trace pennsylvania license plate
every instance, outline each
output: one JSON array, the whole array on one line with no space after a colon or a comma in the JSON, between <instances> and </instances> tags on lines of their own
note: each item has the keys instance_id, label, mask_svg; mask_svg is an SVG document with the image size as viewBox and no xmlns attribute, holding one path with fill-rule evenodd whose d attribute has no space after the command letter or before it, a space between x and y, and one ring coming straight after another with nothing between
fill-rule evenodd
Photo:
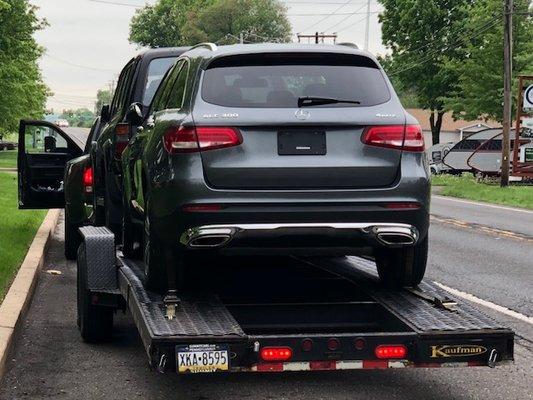
<instances>
[{"instance_id":1,"label":"pennsylvania license plate","mask_svg":"<svg viewBox=\"0 0 533 400\"><path fill-rule=\"evenodd\" d=\"M206 373L228 371L229 369L229 353L227 345L211 344L194 344L196 345L176 346L176 360L178 373Z\"/></svg>"}]
</instances>

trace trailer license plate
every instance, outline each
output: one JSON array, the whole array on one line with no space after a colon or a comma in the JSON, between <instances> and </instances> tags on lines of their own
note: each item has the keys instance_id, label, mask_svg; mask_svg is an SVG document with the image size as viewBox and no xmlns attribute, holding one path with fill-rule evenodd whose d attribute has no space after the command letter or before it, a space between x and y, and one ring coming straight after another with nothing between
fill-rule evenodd
<instances>
[{"instance_id":1,"label":"trailer license plate","mask_svg":"<svg viewBox=\"0 0 533 400\"><path fill-rule=\"evenodd\" d=\"M178 373L206 373L228 371L229 367L228 346L224 345L196 344L195 345L181 346L176 346L176 358Z\"/></svg>"}]
</instances>

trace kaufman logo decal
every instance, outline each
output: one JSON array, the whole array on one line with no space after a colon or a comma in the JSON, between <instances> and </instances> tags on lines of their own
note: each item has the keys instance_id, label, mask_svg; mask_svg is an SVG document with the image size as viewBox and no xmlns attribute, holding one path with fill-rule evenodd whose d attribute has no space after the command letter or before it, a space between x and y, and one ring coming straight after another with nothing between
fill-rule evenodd
<instances>
[{"instance_id":1,"label":"kaufman logo decal","mask_svg":"<svg viewBox=\"0 0 533 400\"><path fill-rule=\"evenodd\" d=\"M477 345L438 345L436 346L430 346L431 352L431 358L461 357L474 356L482 354L488 350L485 347Z\"/></svg>"}]
</instances>

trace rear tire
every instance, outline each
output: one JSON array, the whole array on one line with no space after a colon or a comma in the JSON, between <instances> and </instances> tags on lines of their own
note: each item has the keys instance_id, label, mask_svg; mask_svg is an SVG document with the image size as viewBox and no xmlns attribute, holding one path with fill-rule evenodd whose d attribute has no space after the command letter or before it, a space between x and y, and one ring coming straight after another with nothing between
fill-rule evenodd
<instances>
[{"instance_id":1,"label":"rear tire","mask_svg":"<svg viewBox=\"0 0 533 400\"><path fill-rule=\"evenodd\" d=\"M79 226L70 223L69 220L68 212L69 211L65 210L65 216L64 247L64 252L66 259L71 260L76 260L78 249L82 241L80 235L78 231Z\"/></svg>"},{"instance_id":2,"label":"rear tire","mask_svg":"<svg viewBox=\"0 0 533 400\"><path fill-rule=\"evenodd\" d=\"M82 256L78 255L77 282L77 322L83 341L90 343L95 343L105 341L110 339L112 335L114 310L110 307L91 305L91 294L87 287L86 266ZM85 251L81 247L79 252Z\"/></svg>"},{"instance_id":3,"label":"rear tire","mask_svg":"<svg viewBox=\"0 0 533 400\"><path fill-rule=\"evenodd\" d=\"M143 240L144 250L143 257L145 266L146 286L149 289L161 293L166 293L169 287L169 278L167 270L167 265L172 265L175 271L180 270L181 263L177 261L172 249L164 249L161 245L161 241L155 233L148 216L145 217Z\"/></svg>"},{"instance_id":4,"label":"rear tire","mask_svg":"<svg viewBox=\"0 0 533 400\"><path fill-rule=\"evenodd\" d=\"M416 287L422 280L424 276L426 268L428 251L428 235L424 239L416 245L412 246L394 249L380 249L376 254L375 259L379 277L382 283L387 286L396 288L407 287Z\"/></svg>"},{"instance_id":5,"label":"rear tire","mask_svg":"<svg viewBox=\"0 0 533 400\"><path fill-rule=\"evenodd\" d=\"M143 259L142 240L137 233L137 226L131 222L131 218L128 207L124 203L123 208L122 237L122 249L124 256L128 258L139 259ZM134 247L136 243L138 246Z\"/></svg>"}]
</instances>

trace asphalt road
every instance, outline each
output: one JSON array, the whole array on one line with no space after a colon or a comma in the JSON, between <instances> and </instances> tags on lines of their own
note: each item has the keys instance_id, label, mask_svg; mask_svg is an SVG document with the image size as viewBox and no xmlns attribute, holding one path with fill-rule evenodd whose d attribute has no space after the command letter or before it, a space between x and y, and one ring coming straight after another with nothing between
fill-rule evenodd
<instances>
[{"instance_id":1,"label":"asphalt road","mask_svg":"<svg viewBox=\"0 0 533 400\"><path fill-rule=\"evenodd\" d=\"M304 373L209 375L180 378L171 373L162 375L149 370L145 353L130 315L117 315L114 342L103 345L88 345L81 341L75 324L75 265L63 259L62 228L59 224L32 304L7 374L0 390L0 399L135 399L192 399L196 400L219 399L401 399L533 399L533 326L487 308L482 308L489 315L514 329L517 334L515 349L515 364L494 368L447 368ZM434 220L431 230L430 256L427 279L433 280L531 316L533 299L533 242L520 236L501 235L496 231L486 230L476 222L472 224L457 224L449 214L444 221ZM47 269L61 270L61 275L46 274ZM533 217L527 213L521 217L533 225Z\"/></svg>"},{"instance_id":2,"label":"asphalt road","mask_svg":"<svg viewBox=\"0 0 533 400\"><path fill-rule=\"evenodd\" d=\"M89 128L71 127L67 127L69 128L62 128L65 132L70 137L83 149L87 141L87 140L90 130Z\"/></svg>"}]
</instances>

